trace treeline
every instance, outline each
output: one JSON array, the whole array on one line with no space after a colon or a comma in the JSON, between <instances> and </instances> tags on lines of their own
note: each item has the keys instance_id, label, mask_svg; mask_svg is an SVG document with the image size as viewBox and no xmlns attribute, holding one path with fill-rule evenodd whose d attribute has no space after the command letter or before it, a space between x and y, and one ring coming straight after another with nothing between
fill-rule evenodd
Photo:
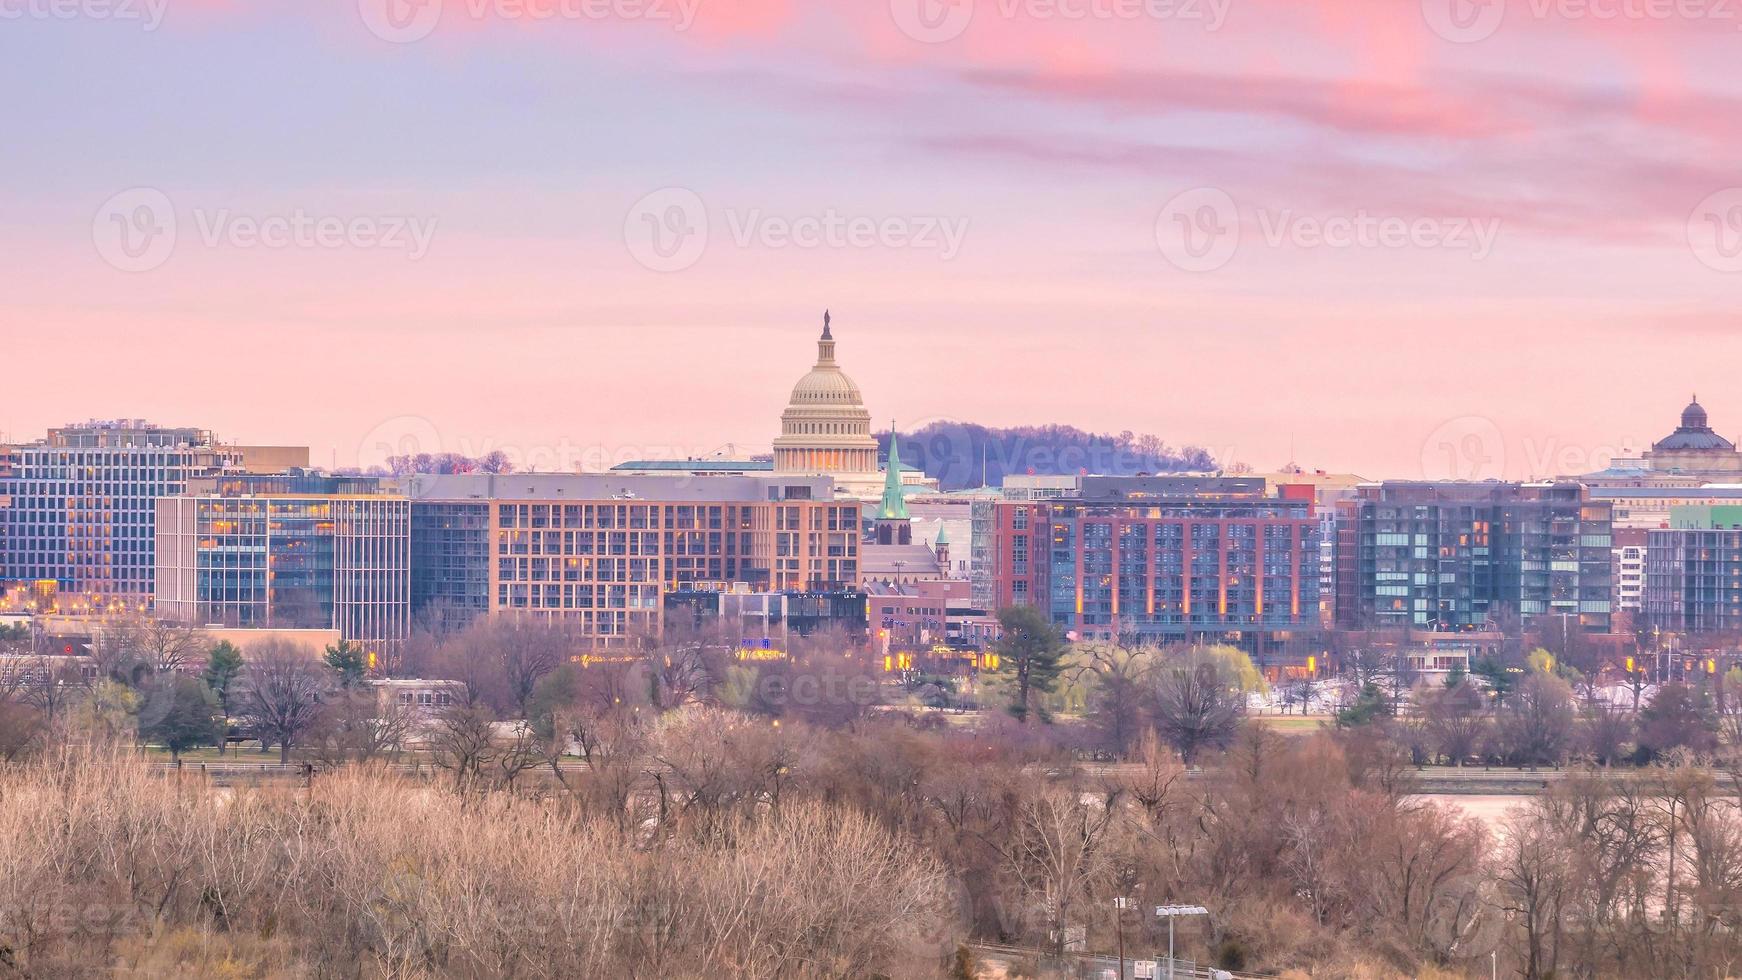
<instances>
[{"instance_id":1,"label":"treeline","mask_svg":"<svg viewBox=\"0 0 1742 980\"><path fill-rule=\"evenodd\" d=\"M998 428L963 422L935 421L912 432L899 433L903 464L938 480L944 490L1001 485L1006 475L1075 475L1085 472L1100 475L1123 475L1216 470L1216 461L1208 451L1197 446L1172 447L1154 435L1140 435L1127 431L1114 434L1088 432L1066 424ZM878 434L880 451L887 455L891 438L888 432Z\"/></svg>"},{"instance_id":2,"label":"treeline","mask_svg":"<svg viewBox=\"0 0 1742 980\"><path fill-rule=\"evenodd\" d=\"M1670 976L1725 978L1742 966L1742 811L1714 768L1734 744L1721 728L1709 752L1677 745L1620 774L1562 757L1577 769L1497 831L1415 795L1412 726L1449 737L1474 680L1419 685L1397 701L1376 677L1339 725L1285 738L1244 709L1260 678L1238 650L1065 645L1051 628L1007 610L1002 664L976 695L1008 709L965 719L918 707L903 680L829 635L800 641L783 660L755 660L718 632L677 628L578 663L562 630L502 619L414 640L387 669L445 678L451 702L414 712L367 689L368 661L353 647L293 658L270 644L237 652L230 707L244 731L315 767L305 784L212 792L193 768L152 773L132 747L153 719L116 711L116 689L187 688L195 662L160 671L143 631L0 771L0 957L38 976L103 967L147 975L936 977L975 975L975 941L1029 948L1021 968L1038 977L1064 970L1066 939L1093 951L1165 949L1165 924L1114 905L1203 904L1212 914L1180 925L1180 955L1227 968L1289 977ZM1578 745L1588 709L1550 665L1540 664L1479 715L1479 728L1510 745ZM1569 742L1531 735L1555 729L1572 709Z\"/></svg>"}]
</instances>

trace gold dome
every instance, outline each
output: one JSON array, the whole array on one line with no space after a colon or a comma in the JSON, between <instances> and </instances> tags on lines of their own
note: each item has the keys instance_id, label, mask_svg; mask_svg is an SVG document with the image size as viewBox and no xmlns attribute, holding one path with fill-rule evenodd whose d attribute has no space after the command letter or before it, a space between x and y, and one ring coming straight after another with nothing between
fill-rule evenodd
<instances>
[{"instance_id":1,"label":"gold dome","mask_svg":"<svg viewBox=\"0 0 1742 980\"><path fill-rule=\"evenodd\" d=\"M860 389L835 361L835 343L831 330L829 314L825 313L824 329L819 341L816 365L793 387L788 407L782 415L781 436L774 441L775 469L779 473L834 475L874 475L878 472L877 443L870 431L870 413L865 409Z\"/></svg>"}]
</instances>

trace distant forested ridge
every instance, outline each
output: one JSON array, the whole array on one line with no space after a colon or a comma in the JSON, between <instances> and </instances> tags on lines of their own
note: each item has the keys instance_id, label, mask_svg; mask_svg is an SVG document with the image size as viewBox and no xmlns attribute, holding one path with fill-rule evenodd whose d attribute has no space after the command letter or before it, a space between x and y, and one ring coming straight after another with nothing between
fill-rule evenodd
<instances>
[{"instance_id":1,"label":"distant forested ridge","mask_svg":"<svg viewBox=\"0 0 1742 980\"><path fill-rule=\"evenodd\" d=\"M1066 475L1083 473L1113 475L1216 470L1216 461L1206 449L1197 446L1171 447L1156 436L1125 431L1115 434L1087 432L1067 424L997 428L962 422L938 421L911 432L899 432L901 461L909 468L922 470L947 490L999 485L1010 474ZM890 433L878 433L880 450L887 455Z\"/></svg>"}]
</instances>

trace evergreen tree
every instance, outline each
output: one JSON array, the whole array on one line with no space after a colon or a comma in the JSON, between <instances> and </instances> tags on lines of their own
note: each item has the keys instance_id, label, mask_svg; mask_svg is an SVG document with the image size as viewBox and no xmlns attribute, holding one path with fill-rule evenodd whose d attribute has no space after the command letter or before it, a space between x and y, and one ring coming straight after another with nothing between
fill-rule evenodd
<instances>
[{"instance_id":1,"label":"evergreen tree","mask_svg":"<svg viewBox=\"0 0 1742 980\"><path fill-rule=\"evenodd\" d=\"M226 640L220 642L211 649L203 675L205 682L216 698L223 724L222 737L218 742L221 755L226 744L230 726L233 685L243 669L244 662L241 650Z\"/></svg>"},{"instance_id":2,"label":"evergreen tree","mask_svg":"<svg viewBox=\"0 0 1742 980\"><path fill-rule=\"evenodd\" d=\"M327 647L323 659L327 666L335 672L340 687L345 690L351 690L361 685L368 668L368 655L361 647L346 641L341 641L338 645Z\"/></svg>"},{"instance_id":3,"label":"evergreen tree","mask_svg":"<svg viewBox=\"0 0 1742 980\"><path fill-rule=\"evenodd\" d=\"M1037 710L1036 698L1053 692L1062 668L1061 660L1066 647L1063 637L1040 608L1030 605L1017 605L998 611L1001 634L997 647L1000 658L1014 673L1015 686L1014 699L1007 711L1025 724L1031 713ZM1041 719L1046 720L1044 708L1038 708Z\"/></svg>"},{"instance_id":4,"label":"evergreen tree","mask_svg":"<svg viewBox=\"0 0 1742 980\"><path fill-rule=\"evenodd\" d=\"M157 684L142 714L141 737L148 742L159 744L169 749L175 759L186 749L213 744L220 735L217 698L202 680L179 674L165 674Z\"/></svg>"}]
</instances>

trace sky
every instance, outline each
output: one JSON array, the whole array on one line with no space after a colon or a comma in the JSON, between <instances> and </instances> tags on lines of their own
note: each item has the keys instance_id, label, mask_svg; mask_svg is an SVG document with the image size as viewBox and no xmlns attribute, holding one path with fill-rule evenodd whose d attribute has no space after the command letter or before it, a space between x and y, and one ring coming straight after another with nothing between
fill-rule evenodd
<instances>
[{"instance_id":1,"label":"sky","mask_svg":"<svg viewBox=\"0 0 1742 980\"><path fill-rule=\"evenodd\" d=\"M1666 434L1696 391L1721 433L1742 437L1742 395L1732 382L1742 344L1742 0L613 0L0 0L0 360L0 433L21 441L73 419L128 417L209 428L240 444L309 444L319 465L370 465L392 451L507 452L525 468L594 468L629 458L767 451L792 384L810 367L823 309L832 309L840 357L879 423L913 429L937 419L1146 432L1264 470L1287 463L1378 478L1527 477L1583 472Z\"/></svg>"}]
</instances>

